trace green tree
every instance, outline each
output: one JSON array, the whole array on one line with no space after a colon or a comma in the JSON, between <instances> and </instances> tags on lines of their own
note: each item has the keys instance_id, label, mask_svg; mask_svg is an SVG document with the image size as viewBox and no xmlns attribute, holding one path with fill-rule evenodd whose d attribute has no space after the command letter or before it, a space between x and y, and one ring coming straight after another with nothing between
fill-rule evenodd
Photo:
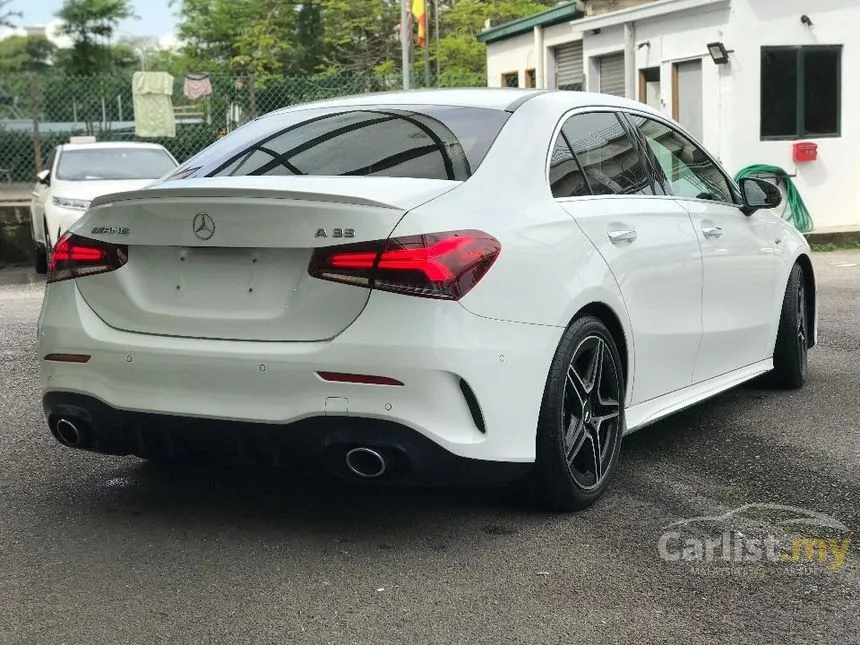
<instances>
[{"instance_id":1,"label":"green tree","mask_svg":"<svg viewBox=\"0 0 860 645\"><path fill-rule=\"evenodd\" d=\"M482 73L486 71L486 46L477 40L477 35L484 30L487 20L495 25L533 15L545 10L558 3L552 0L453 0L439 7L442 26L437 56L442 70L445 74L457 75L461 74Z\"/></svg>"},{"instance_id":2,"label":"green tree","mask_svg":"<svg viewBox=\"0 0 860 645\"><path fill-rule=\"evenodd\" d=\"M228 70L234 73L255 73L263 77L289 72L295 57L294 34L297 12L297 4L280 0L182 0L180 7L179 36L185 44L183 52L196 71L209 71Z\"/></svg>"},{"instance_id":3,"label":"green tree","mask_svg":"<svg viewBox=\"0 0 860 645\"><path fill-rule=\"evenodd\" d=\"M37 72L49 69L52 63L54 55L57 49L55 45L44 36L24 36L14 35L0 40L0 72L19 72L32 71Z\"/></svg>"},{"instance_id":4,"label":"green tree","mask_svg":"<svg viewBox=\"0 0 860 645\"><path fill-rule=\"evenodd\" d=\"M116 69L119 61L125 59L118 57L109 45L118 24L123 20L135 17L130 0L65 0L63 5L56 15L61 21L60 33L69 36L73 43L71 54L65 63L67 72L76 75L92 75Z\"/></svg>"},{"instance_id":5,"label":"green tree","mask_svg":"<svg viewBox=\"0 0 860 645\"><path fill-rule=\"evenodd\" d=\"M320 7L323 30L322 41L326 50L324 56L326 68L330 71L369 74L381 67L388 68L386 64L398 59L400 48L398 29L400 18L400 0L379 0L360 2L352 0L316 0Z\"/></svg>"},{"instance_id":6,"label":"green tree","mask_svg":"<svg viewBox=\"0 0 860 645\"><path fill-rule=\"evenodd\" d=\"M172 5L180 7L179 36L186 44L184 52L200 71L228 70L244 73L253 71L260 76L295 75L309 74L321 71L369 73L399 52L396 30L399 19L399 0L242 0L180 0L173 0Z\"/></svg>"},{"instance_id":7,"label":"green tree","mask_svg":"<svg viewBox=\"0 0 860 645\"><path fill-rule=\"evenodd\" d=\"M295 68L295 73L305 75L313 74L320 71L325 64L326 56L326 45L323 41L324 33L324 28L322 20L322 11L319 3L311 1L301 5L297 14L295 33L296 37Z\"/></svg>"}]
</instances>

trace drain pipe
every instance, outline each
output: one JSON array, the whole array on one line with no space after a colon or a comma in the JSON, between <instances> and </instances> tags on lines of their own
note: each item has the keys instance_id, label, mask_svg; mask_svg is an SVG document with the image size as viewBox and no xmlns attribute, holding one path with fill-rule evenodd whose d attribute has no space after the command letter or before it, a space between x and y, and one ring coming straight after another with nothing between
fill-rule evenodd
<instances>
[{"instance_id":1,"label":"drain pipe","mask_svg":"<svg viewBox=\"0 0 860 645\"><path fill-rule=\"evenodd\" d=\"M636 70L637 66L636 61L635 32L635 23L631 22L624 23L624 48L625 70L625 97L632 100L636 100Z\"/></svg>"}]
</instances>

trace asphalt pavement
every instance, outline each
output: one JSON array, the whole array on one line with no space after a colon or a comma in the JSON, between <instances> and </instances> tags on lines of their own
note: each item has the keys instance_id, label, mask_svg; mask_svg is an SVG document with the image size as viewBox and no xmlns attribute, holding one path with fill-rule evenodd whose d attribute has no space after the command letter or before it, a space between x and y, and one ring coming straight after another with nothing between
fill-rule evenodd
<instances>
[{"instance_id":1,"label":"asphalt pavement","mask_svg":"<svg viewBox=\"0 0 860 645\"><path fill-rule=\"evenodd\" d=\"M611 489L595 507L579 514L555 515L533 511L505 491L363 488L337 482L300 479L291 474L223 466L159 467L131 458L102 457L63 448L50 437L40 408L35 347L36 324L44 285L24 269L0 272L0 643L42 644L197 643L253 644L276 643L495 643L860 643L860 252L817 254L821 307L819 346L811 352L809 384L800 392L773 391L745 385L626 438L620 469ZM806 558L801 546L798 561L747 562L716 546L729 559L673 561L658 548L670 525L693 517L721 515L751 503L796 508L751 507L768 515L756 526L771 532L779 521L767 513L820 513L841 527L837 544L848 546L843 563ZM733 518L702 535L745 535Z\"/></svg>"}]
</instances>

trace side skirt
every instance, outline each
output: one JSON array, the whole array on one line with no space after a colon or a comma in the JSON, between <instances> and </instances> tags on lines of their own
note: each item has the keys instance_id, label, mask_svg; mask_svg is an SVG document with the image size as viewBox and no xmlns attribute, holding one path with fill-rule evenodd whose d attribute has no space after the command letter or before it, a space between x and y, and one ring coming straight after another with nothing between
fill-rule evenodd
<instances>
[{"instance_id":1,"label":"side skirt","mask_svg":"<svg viewBox=\"0 0 860 645\"><path fill-rule=\"evenodd\" d=\"M714 396L752 379L773 369L773 360L770 358L708 380L630 407L626 409L627 428L624 434L629 434L674 413Z\"/></svg>"}]
</instances>

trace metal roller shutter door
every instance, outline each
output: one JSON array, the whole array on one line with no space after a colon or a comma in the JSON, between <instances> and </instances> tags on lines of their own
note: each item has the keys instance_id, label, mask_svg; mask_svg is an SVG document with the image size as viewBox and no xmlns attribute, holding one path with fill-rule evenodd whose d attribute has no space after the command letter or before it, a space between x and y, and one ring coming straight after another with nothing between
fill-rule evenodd
<instances>
[{"instance_id":1,"label":"metal roller shutter door","mask_svg":"<svg viewBox=\"0 0 860 645\"><path fill-rule=\"evenodd\" d=\"M583 90L583 48L582 41L575 42L555 48L556 64L556 70L557 88L565 90Z\"/></svg>"},{"instance_id":2,"label":"metal roller shutter door","mask_svg":"<svg viewBox=\"0 0 860 645\"><path fill-rule=\"evenodd\" d=\"M600 82L600 92L603 93L623 97L625 96L625 64L624 53L612 55L599 58Z\"/></svg>"}]
</instances>

